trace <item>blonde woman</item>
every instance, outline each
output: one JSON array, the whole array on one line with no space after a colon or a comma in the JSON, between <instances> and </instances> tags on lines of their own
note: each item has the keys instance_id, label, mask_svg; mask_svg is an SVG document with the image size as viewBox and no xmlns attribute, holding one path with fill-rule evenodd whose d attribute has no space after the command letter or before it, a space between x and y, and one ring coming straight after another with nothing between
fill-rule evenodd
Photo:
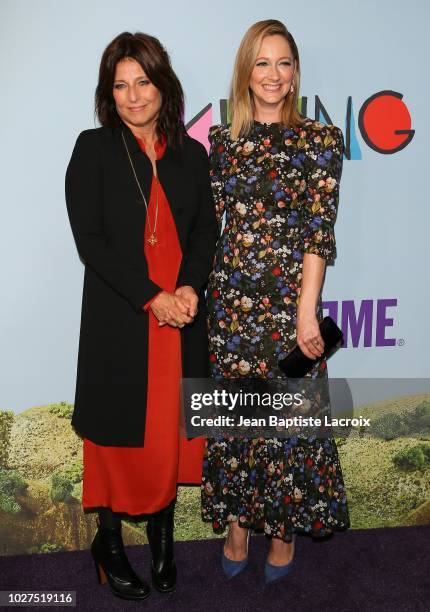
<instances>
[{"instance_id":1,"label":"blonde woman","mask_svg":"<svg viewBox=\"0 0 430 612\"><path fill-rule=\"evenodd\" d=\"M326 262L335 259L336 249L333 228L337 212L343 153L343 137L339 128L302 117L297 110L300 75L299 55L293 36L280 21L269 20L256 23L246 33L237 52L229 104L232 125L213 126L209 133L211 177L219 223L225 214L225 221L208 287L210 358L213 378L256 377L270 379L282 376L277 364L296 343L315 363L309 377L327 377L326 363L321 357L325 346L317 324L322 315L321 290ZM349 519L344 485L335 440L310 437L259 439L222 437L207 439L202 482L202 516L219 533L229 526L222 557L223 570L230 579L243 570L247 563L249 530L263 530L271 540L265 570L266 582L272 582L288 574L293 566L295 533L308 534L317 538L348 527Z\"/></svg>"}]
</instances>

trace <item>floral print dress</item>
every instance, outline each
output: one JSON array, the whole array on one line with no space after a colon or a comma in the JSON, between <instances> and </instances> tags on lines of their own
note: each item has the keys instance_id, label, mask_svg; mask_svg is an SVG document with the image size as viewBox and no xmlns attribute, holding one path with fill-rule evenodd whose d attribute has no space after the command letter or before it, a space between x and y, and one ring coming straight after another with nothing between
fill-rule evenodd
<instances>
[{"instance_id":1,"label":"floral print dress","mask_svg":"<svg viewBox=\"0 0 430 612\"><path fill-rule=\"evenodd\" d=\"M214 126L209 131L211 178L219 224L225 214L225 222L208 285L208 325L212 376L218 379L248 377L270 379L282 377L278 363L296 343L296 313L300 293L304 253L312 253L331 262L337 255L333 227L336 218L343 156L343 137L339 128L307 119L298 128L287 128L278 123L266 124L254 121L249 134L232 142L228 126ZM237 520L240 526L264 531L267 535L291 541L293 532L303 532L318 538L350 525L344 484L335 441L302 435L292 438L237 438L221 435L207 440L203 467L202 486L202 518L212 523L214 532L221 533L229 520ZM314 378L327 376L326 364L323 360L316 363L308 376ZM318 319L322 317L321 296L317 310Z\"/></svg>"}]
</instances>

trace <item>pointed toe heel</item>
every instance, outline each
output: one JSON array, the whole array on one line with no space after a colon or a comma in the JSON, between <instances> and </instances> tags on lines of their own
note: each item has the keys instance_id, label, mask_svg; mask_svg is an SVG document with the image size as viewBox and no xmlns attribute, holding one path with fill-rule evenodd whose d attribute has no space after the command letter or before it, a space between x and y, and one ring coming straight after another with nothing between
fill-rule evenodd
<instances>
[{"instance_id":1,"label":"pointed toe heel","mask_svg":"<svg viewBox=\"0 0 430 612\"><path fill-rule=\"evenodd\" d=\"M248 558L240 561L234 561L227 558L223 551L221 559L222 568L227 578L230 579L234 577L240 573L244 570L248 563Z\"/></svg>"},{"instance_id":2,"label":"pointed toe heel","mask_svg":"<svg viewBox=\"0 0 430 612\"><path fill-rule=\"evenodd\" d=\"M221 557L221 564L225 575L229 580L236 576L240 573L247 567L248 563L248 553L250 532L248 529L247 544L247 555L245 559L238 561L234 561L227 558L223 549Z\"/></svg>"},{"instance_id":3,"label":"pointed toe heel","mask_svg":"<svg viewBox=\"0 0 430 612\"><path fill-rule=\"evenodd\" d=\"M266 561L265 566L265 583L267 584L275 582L281 579L291 573L294 568L295 562L294 563L294 556L291 561L285 565L279 566L275 566ZM293 534L292 540L295 546L296 535L297 534ZM295 555L295 549L294 552Z\"/></svg>"},{"instance_id":4,"label":"pointed toe heel","mask_svg":"<svg viewBox=\"0 0 430 612\"><path fill-rule=\"evenodd\" d=\"M282 566L275 566L266 561L265 568L265 580L266 584L272 583L277 581L281 579L287 575L290 574L294 567L294 561Z\"/></svg>"}]
</instances>

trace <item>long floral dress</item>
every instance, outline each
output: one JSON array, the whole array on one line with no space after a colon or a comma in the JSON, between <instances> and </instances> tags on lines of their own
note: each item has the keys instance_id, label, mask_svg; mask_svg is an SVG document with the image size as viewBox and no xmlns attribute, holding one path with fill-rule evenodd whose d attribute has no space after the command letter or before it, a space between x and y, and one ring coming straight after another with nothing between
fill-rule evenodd
<instances>
[{"instance_id":1,"label":"long floral dress","mask_svg":"<svg viewBox=\"0 0 430 612\"><path fill-rule=\"evenodd\" d=\"M209 132L211 177L219 223L226 212L225 225L218 247L208 286L208 322L212 376L218 379L248 377L271 379L282 377L278 363L296 343L296 315L301 286L303 253L312 253L329 261L337 257L333 227L337 212L343 153L343 137L339 128L307 119L298 128L285 128L278 123L266 124L255 121L248 136L231 141L229 126L213 126ZM322 537L336 530L350 527L344 484L335 441L331 438L306 437L302 434L293 438L233 438L225 435L207 439L203 466L202 489L202 518L212 523L214 532L221 533L229 520L237 520L241 526L263 531L268 535L291 541L293 532L307 533L315 537ZM326 361L316 363L308 376L314 378L327 377ZM318 318L322 317L321 296L316 310Z\"/></svg>"}]
</instances>

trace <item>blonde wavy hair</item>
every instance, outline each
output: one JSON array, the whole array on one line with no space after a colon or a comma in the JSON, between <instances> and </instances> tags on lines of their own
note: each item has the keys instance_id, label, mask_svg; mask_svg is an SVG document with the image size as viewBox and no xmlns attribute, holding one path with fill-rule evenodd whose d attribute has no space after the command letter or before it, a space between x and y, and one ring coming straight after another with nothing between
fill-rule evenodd
<instances>
[{"instance_id":1,"label":"blonde wavy hair","mask_svg":"<svg viewBox=\"0 0 430 612\"><path fill-rule=\"evenodd\" d=\"M230 139L234 140L249 133L254 119L254 104L252 92L249 85L256 59L263 40L267 36L280 35L284 37L289 44L295 63L295 69L292 84L295 92L288 94L285 98L281 116L281 123L287 126L298 126L304 121L297 109L300 80L300 65L298 49L293 37L282 22L275 20L264 20L253 24L246 32L241 42L236 56L229 100L229 110L231 118Z\"/></svg>"}]
</instances>

